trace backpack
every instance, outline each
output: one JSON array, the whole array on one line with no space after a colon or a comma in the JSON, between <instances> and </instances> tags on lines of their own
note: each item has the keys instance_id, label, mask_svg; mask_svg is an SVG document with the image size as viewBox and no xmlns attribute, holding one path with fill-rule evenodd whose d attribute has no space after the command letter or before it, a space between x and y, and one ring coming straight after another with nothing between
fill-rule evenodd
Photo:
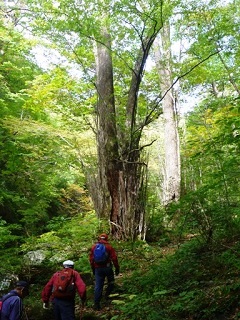
<instances>
[{"instance_id":1,"label":"backpack","mask_svg":"<svg viewBox=\"0 0 240 320\"><path fill-rule=\"evenodd\" d=\"M1 315L3 303L9 298L13 296L18 296L16 292L11 292L13 293L9 293L4 296L0 299L0 318L1 320Z\"/></svg>"},{"instance_id":2,"label":"backpack","mask_svg":"<svg viewBox=\"0 0 240 320\"><path fill-rule=\"evenodd\" d=\"M93 256L94 262L96 262L98 264L105 264L107 261L109 257L109 255L107 251L106 246L102 243L97 243L95 247L93 252Z\"/></svg>"},{"instance_id":3,"label":"backpack","mask_svg":"<svg viewBox=\"0 0 240 320\"><path fill-rule=\"evenodd\" d=\"M74 273L73 269L69 268L66 268L58 272L56 279L54 282L53 287L53 296L57 298L74 298L75 294L74 274Z\"/></svg>"}]
</instances>

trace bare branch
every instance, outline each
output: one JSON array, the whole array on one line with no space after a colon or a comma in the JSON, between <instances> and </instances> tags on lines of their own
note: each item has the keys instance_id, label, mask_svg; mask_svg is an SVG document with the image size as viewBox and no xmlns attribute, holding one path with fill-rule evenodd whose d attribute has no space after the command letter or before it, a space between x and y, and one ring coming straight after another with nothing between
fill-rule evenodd
<instances>
[{"instance_id":1,"label":"bare branch","mask_svg":"<svg viewBox=\"0 0 240 320\"><path fill-rule=\"evenodd\" d=\"M149 114L146 116L145 120L138 130L142 129L144 127L153 121L158 118L158 116L163 112L158 110L154 116L153 114L157 109L160 103L165 97L167 94L174 86L179 80L185 77L189 74L200 65L202 64L213 56L217 54L219 54L220 50L218 50L210 54L205 58L197 63L197 64L193 66L187 71L175 79L172 84L166 91L162 96L158 96L153 104L154 106L151 110Z\"/></svg>"}]
</instances>

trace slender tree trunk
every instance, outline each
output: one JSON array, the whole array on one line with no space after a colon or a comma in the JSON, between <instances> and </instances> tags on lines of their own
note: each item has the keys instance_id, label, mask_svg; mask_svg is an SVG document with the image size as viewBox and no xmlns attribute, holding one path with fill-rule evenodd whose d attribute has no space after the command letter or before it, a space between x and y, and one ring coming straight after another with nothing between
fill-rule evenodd
<instances>
[{"instance_id":1,"label":"slender tree trunk","mask_svg":"<svg viewBox=\"0 0 240 320\"><path fill-rule=\"evenodd\" d=\"M166 23L161 31L161 44L159 47L155 47L155 56L160 79L160 88L163 96L165 95L162 102L164 125L164 135L165 157L164 182L163 183L163 203L167 204L173 200L179 199L180 195L180 165L179 142L177 123L177 117L175 105L175 101L172 88L170 90L172 83L171 58L170 35L170 26Z\"/></svg>"}]
</instances>

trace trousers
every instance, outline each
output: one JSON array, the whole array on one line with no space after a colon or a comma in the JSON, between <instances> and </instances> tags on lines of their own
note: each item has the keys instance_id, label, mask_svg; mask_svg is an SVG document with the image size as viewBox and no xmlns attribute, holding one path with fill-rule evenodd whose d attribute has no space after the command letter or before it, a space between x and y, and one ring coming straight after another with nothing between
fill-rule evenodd
<instances>
[{"instance_id":1,"label":"trousers","mask_svg":"<svg viewBox=\"0 0 240 320\"><path fill-rule=\"evenodd\" d=\"M66 300L62 299L54 298L53 302L53 306L54 316L55 320L75 320L75 301L73 300Z\"/></svg>"},{"instance_id":2,"label":"trousers","mask_svg":"<svg viewBox=\"0 0 240 320\"><path fill-rule=\"evenodd\" d=\"M107 277L107 286L105 295L106 295L107 298L112 291L114 287L114 273L112 268L111 266L109 267L104 267L96 268L95 271L95 281L94 298L94 302L95 304L99 304L102 297L103 289L105 280Z\"/></svg>"}]
</instances>

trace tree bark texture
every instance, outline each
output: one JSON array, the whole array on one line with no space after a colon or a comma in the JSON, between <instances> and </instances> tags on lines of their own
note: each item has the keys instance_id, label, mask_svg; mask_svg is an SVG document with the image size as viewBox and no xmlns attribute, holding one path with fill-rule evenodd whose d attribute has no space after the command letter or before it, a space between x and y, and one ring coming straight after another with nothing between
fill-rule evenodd
<instances>
[{"instance_id":1,"label":"tree bark texture","mask_svg":"<svg viewBox=\"0 0 240 320\"><path fill-rule=\"evenodd\" d=\"M99 194L99 200L97 206L97 212L99 217L108 217L115 224L117 224L119 208L119 171L121 168L121 163L119 162L118 147L116 124L116 119L114 97L112 60L110 46L111 44L109 35L106 29L102 29L102 35L104 44L97 43L96 56L96 66L97 82L96 84L98 96L97 111L97 137L99 169L98 176L98 181L97 185Z\"/></svg>"},{"instance_id":2,"label":"tree bark texture","mask_svg":"<svg viewBox=\"0 0 240 320\"><path fill-rule=\"evenodd\" d=\"M144 176L146 169L144 164L140 163L140 153L139 148L140 132L134 133L134 122L137 99L136 87L139 87L139 79L134 72L134 79L132 82L131 94L127 110L130 114L129 119L125 133L117 135L113 80L112 61L110 45L110 38L107 31L103 29L103 35L104 43L98 43L96 51L97 89L98 96L97 113L97 138L99 167L97 188L99 193L98 199L95 198L95 207L99 217L109 218L111 227L111 232L116 239L135 239L139 234L144 238L145 230L144 209L145 203L141 200L145 193L144 184ZM119 155L119 145L118 138L123 135L123 141L121 141L121 155Z\"/></svg>"},{"instance_id":3,"label":"tree bark texture","mask_svg":"<svg viewBox=\"0 0 240 320\"><path fill-rule=\"evenodd\" d=\"M164 139L165 161L163 183L163 203L167 204L174 200L178 200L180 196L180 160L179 141L176 109L175 106L175 101L172 88L171 54L170 39L170 27L168 23L166 23L160 33L161 35L161 44L159 47L155 46L155 56L160 79L160 87L163 98L162 102L164 125Z\"/></svg>"},{"instance_id":4,"label":"tree bark texture","mask_svg":"<svg viewBox=\"0 0 240 320\"><path fill-rule=\"evenodd\" d=\"M141 160L141 153L140 142L143 126L136 124L136 120L138 107L138 94L143 75L146 62L151 47L161 27L154 19L154 27L145 38L141 38L141 45L132 72L132 76L128 93L127 103L125 107L126 112L125 127L120 133L120 126L117 126L113 80L113 71L111 51L111 41L107 27L102 29L102 39L97 43L96 58L97 82L96 84L98 96L97 113L97 137L99 166L98 183L98 188L101 195L96 209L99 217L110 217L111 231L115 239L131 239L135 241L136 237L145 238L145 209L146 187L146 173L147 167Z\"/></svg>"}]
</instances>

